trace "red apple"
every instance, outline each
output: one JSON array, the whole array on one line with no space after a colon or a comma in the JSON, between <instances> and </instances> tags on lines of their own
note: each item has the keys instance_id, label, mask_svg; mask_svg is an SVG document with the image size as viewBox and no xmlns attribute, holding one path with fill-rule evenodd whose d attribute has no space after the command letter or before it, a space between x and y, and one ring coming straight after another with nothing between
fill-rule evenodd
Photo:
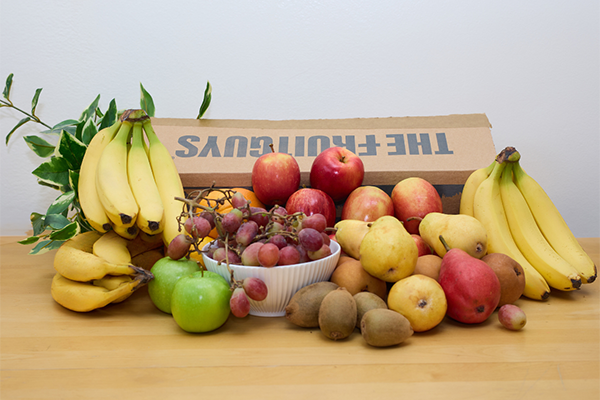
<instances>
[{"instance_id":1,"label":"red apple","mask_svg":"<svg viewBox=\"0 0 600 400\"><path fill-rule=\"evenodd\" d=\"M395 216L403 223L406 230L412 234L420 234L418 229L421 219L431 212L437 212L442 213L442 202L439 194L432 184L424 179L416 177L411 177L401 181L396 185L392 191L391 198L393 203ZM414 217L416 219L409 219Z\"/></svg>"},{"instance_id":2,"label":"red apple","mask_svg":"<svg viewBox=\"0 0 600 400\"><path fill-rule=\"evenodd\" d=\"M327 194L319 189L309 188L302 188L293 193L289 198L285 206L286 209L290 215L297 212L302 212L308 216L319 213L326 217L328 227L334 227L336 220L336 208L333 199Z\"/></svg>"},{"instance_id":3,"label":"red apple","mask_svg":"<svg viewBox=\"0 0 600 400\"><path fill-rule=\"evenodd\" d=\"M420 235L415 234L411 234L417 246L418 251L418 255L419 257L423 255L428 255L432 254L432 251L430 247Z\"/></svg>"},{"instance_id":4,"label":"red apple","mask_svg":"<svg viewBox=\"0 0 600 400\"><path fill-rule=\"evenodd\" d=\"M359 220L367 222L371 222L376 220L380 217L385 215L394 216L394 208L392 200L389 195L379 188L374 186L361 186L352 191L346 200L342 209L341 220L350 219Z\"/></svg>"},{"instance_id":5,"label":"red apple","mask_svg":"<svg viewBox=\"0 0 600 400\"><path fill-rule=\"evenodd\" d=\"M298 188L300 184L300 169L296 160L290 154L275 152L274 151L263 155L257 159L253 167L251 177L253 190L257 198L265 205L284 205L288 199Z\"/></svg>"},{"instance_id":6,"label":"red apple","mask_svg":"<svg viewBox=\"0 0 600 400\"><path fill-rule=\"evenodd\" d=\"M364 177L364 166L362 160L355 154L346 148L340 147L330 147L319 154L314 160L311 167L310 176L310 184L312 188L321 190L330 195L335 202L339 202L343 200L355 189L361 185Z\"/></svg>"}]
</instances>

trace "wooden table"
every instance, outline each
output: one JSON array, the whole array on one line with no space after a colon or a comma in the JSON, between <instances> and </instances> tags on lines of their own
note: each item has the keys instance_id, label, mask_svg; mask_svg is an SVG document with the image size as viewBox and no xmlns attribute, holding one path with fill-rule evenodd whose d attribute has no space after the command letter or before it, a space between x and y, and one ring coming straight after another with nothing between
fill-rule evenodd
<instances>
[{"instance_id":1,"label":"wooden table","mask_svg":"<svg viewBox=\"0 0 600 400\"><path fill-rule=\"evenodd\" d=\"M151 302L146 289L140 289L125 302L88 313L76 313L65 309L53 301L50 293L53 253L35 256L27 255L29 247L18 244L16 237L0 237L1 276L1 399L258 399L378 398L457 399L600 399L600 360L599 282L587 285L577 292L553 292L549 301L541 302L521 298L517 303L529 315L525 330L514 332L502 328L495 314L483 324L472 326L459 324L448 319L431 331L414 335L399 347L379 349L367 346L358 330L347 340L335 342L324 337L319 330L297 328L283 318L248 317L244 319L231 318L220 330L206 334L187 334L178 327L171 316L158 311ZM599 239L579 240L599 266Z\"/></svg>"}]
</instances>

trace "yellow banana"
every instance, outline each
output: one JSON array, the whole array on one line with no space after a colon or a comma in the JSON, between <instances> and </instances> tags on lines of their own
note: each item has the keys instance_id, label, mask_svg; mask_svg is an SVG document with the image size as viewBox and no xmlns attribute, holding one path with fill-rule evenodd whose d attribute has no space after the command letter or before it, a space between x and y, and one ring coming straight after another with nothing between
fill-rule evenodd
<instances>
[{"instance_id":1,"label":"yellow banana","mask_svg":"<svg viewBox=\"0 0 600 400\"><path fill-rule=\"evenodd\" d=\"M539 184L530 175L526 174L518 162L513 167L514 181L527 202L539 228L548 242L557 253L574 267L578 272L581 277L583 283L590 283L596 280L597 274L597 268L593 261L583 249L579 243L554 204L547 194Z\"/></svg>"},{"instance_id":2,"label":"yellow banana","mask_svg":"<svg viewBox=\"0 0 600 400\"><path fill-rule=\"evenodd\" d=\"M68 279L83 282L87 282L95 279L99 279L107 275L132 275L139 269L127 263L121 264L111 263L93 254L93 245L101 236L99 232L90 231L78 235L64 243L57 251L54 258L54 267L57 272Z\"/></svg>"},{"instance_id":3,"label":"yellow banana","mask_svg":"<svg viewBox=\"0 0 600 400\"><path fill-rule=\"evenodd\" d=\"M572 266L556 253L548 243L539 229L525 199L513 181L512 172L512 163L508 163L502 175L500 182L500 192L510 231L519 249L525 257L544 278L550 287L564 291L578 290L581 285L581 279L577 272Z\"/></svg>"},{"instance_id":4,"label":"yellow banana","mask_svg":"<svg viewBox=\"0 0 600 400\"><path fill-rule=\"evenodd\" d=\"M131 282L134 278L132 276L126 275L116 276L108 275L100 279L91 281L92 285L101 287L106 289L110 291L117 289L121 285L125 283ZM112 301L111 303L119 303L125 300L133 294L133 291L132 291Z\"/></svg>"},{"instance_id":5,"label":"yellow banana","mask_svg":"<svg viewBox=\"0 0 600 400\"><path fill-rule=\"evenodd\" d=\"M111 142L106 146L99 159L95 178L98 194L101 202L108 216L114 225L130 226L134 225L138 212L138 207L128 182L127 169L127 145L129 134L133 125L131 121L123 120L120 128L118 132Z\"/></svg>"},{"instance_id":6,"label":"yellow banana","mask_svg":"<svg viewBox=\"0 0 600 400\"><path fill-rule=\"evenodd\" d=\"M149 158L157 186L159 190L163 204L165 221L164 220L163 239L166 246L180 233L179 219L185 204L175 197L185 198L185 194L182 183L174 162L169 152L166 148L160 141L153 129L150 118L143 122L143 127L147 135L149 142ZM182 217L181 221L182 225L184 221Z\"/></svg>"},{"instance_id":7,"label":"yellow banana","mask_svg":"<svg viewBox=\"0 0 600 400\"><path fill-rule=\"evenodd\" d=\"M145 141L143 135L142 122L135 122L133 128L132 142L128 154L128 158L127 169L130 187L137 203L139 207L139 211L136 222L138 227L143 231L149 234L155 234L159 233L163 230L164 218L164 210L160 194L157 187L147 153L144 147Z\"/></svg>"},{"instance_id":8,"label":"yellow banana","mask_svg":"<svg viewBox=\"0 0 600 400\"><path fill-rule=\"evenodd\" d=\"M471 216L473 216L473 204L476 191L479 186L491 173L496 162L494 161L489 166L475 170L468 178L463 187L461 195L459 213Z\"/></svg>"},{"instance_id":9,"label":"yellow banana","mask_svg":"<svg viewBox=\"0 0 600 400\"><path fill-rule=\"evenodd\" d=\"M64 307L73 311L82 312L86 312L103 307L130 294L135 290L148 282L152 277L151 273L145 272L137 275L130 281L125 280L112 290L94 284L90 282L81 282L68 279L63 276L59 273L55 274L51 286L51 294L54 300Z\"/></svg>"},{"instance_id":10,"label":"yellow banana","mask_svg":"<svg viewBox=\"0 0 600 400\"><path fill-rule=\"evenodd\" d=\"M504 253L520 264L524 270L525 282L524 296L537 300L545 300L550 296L550 289L548 284L538 271L527 261L518 248L510 232L502 203L499 184L499 180L506 164L505 162L496 161L492 172L489 177L480 184L475 194L473 207L474 215L485 227L488 237L488 253Z\"/></svg>"},{"instance_id":11,"label":"yellow banana","mask_svg":"<svg viewBox=\"0 0 600 400\"><path fill-rule=\"evenodd\" d=\"M105 147L114 137L121 125L121 121L117 120L112 126L100 130L93 138L88 145L80 167L78 191L79 202L85 218L94 229L100 232L105 232L110 230L110 221L98 196L96 185L96 172L99 159Z\"/></svg>"},{"instance_id":12,"label":"yellow banana","mask_svg":"<svg viewBox=\"0 0 600 400\"><path fill-rule=\"evenodd\" d=\"M117 264L131 264L131 256L127 247L128 240L119 235L114 231L109 231L101 236L93 245L93 254L109 262Z\"/></svg>"},{"instance_id":13,"label":"yellow banana","mask_svg":"<svg viewBox=\"0 0 600 400\"><path fill-rule=\"evenodd\" d=\"M138 236L140 231L140 230L136 224L130 226L118 225L113 224L112 226L114 231L115 232L120 236L128 240L132 240Z\"/></svg>"}]
</instances>

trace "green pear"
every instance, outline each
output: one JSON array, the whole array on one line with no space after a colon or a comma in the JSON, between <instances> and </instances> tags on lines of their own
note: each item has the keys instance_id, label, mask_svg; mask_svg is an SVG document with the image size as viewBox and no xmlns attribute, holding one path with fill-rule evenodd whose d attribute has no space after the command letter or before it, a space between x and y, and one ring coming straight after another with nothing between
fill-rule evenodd
<instances>
[{"instance_id":1,"label":"green pear","mask_svg":"<svg viewBox=\"0 0 600 400\"><path fill-rule=\"evenodd\" d=\"M418 257L418 251L417 246L414 240L398 219L392 216L382 216L373 222L361 242L359 250L361 263L366 271L370 274L378 278L387 282L395 282L412 274L414 270Z\"/></svg>"},{"instance_id":2,"label":"green pear","mask_svg":"<svg viewBox=\"0 0 600 400\"><path fill-rule=\"evenodd\" d=\"M480 259L487 253L487 233L482 223L474 217L463 214L447 214L434 212L426 215L422 220L419 226L419 233L428 245L432 247L438 256L443 257L446 253L446 249L440 239L440 234L444 239L450 248L457 248L463 250L471 256Z\"/></svg>"},{"instance_id":3,"label":"green pear","mask_svg":"<svg viewBox=\"0 0 600 400\"><path fill-rule=\"evenodd\" d=\"M334 227L336 228L335 239L340 246L343 252L356 259L360 258L359 251L360 243L365 235L369 230L369 225L372 223L359 220L354 220L348 219L346 220L342 220L336 223Z\"/></svg>"}]
</instances>

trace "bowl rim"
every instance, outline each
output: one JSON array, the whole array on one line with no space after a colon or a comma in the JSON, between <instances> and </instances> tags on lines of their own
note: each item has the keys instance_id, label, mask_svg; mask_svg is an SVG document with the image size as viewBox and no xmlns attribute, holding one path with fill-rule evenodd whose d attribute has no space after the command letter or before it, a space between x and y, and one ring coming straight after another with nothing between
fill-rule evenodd
<instances>
[{"instance_id":1,"label":"bowl rim","mask_svg":"<svg viewBox=\"0 0 600 400\"><path fill-rule=\"evenodd\" d=\"M341 246L335 241L331 239L331 243L335 243L336 248L334 251L332 248L332 253L328 256L321 259L309 261L304 263L293 264L277 266L267 268L260 266L247 266L239 264L229 264L230 267L235 268L239 268L251 270L253 269L262 270L279 270L286 269L307 267L316 263L323 262L335 256L339 253L341 253ZM209 257L203 252L202 253L202 257L206 265L207 260L212 263L218 266L219 264L214 260ZM215 238L214 240L208 243L202 247L202 251L203 251L214 242ZM220 264L226 266L225 262Z\"/></svg>"}]
</instances>

